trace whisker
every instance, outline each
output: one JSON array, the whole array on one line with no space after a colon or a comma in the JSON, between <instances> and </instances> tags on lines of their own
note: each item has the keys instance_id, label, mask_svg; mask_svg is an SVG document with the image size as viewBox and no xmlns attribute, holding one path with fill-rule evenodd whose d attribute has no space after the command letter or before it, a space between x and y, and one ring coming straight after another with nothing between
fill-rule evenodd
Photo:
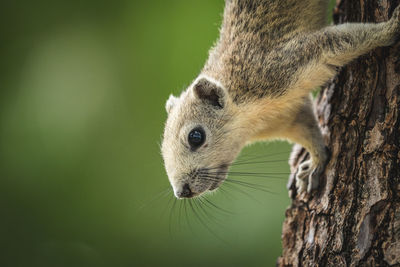
<instances>
[{"instance_id":1,"label":"whisker","mask_svg":"<svg viewBox=\"0 0 400 267\"><path fill-rule=\"evenodd\" d=\"M260 187L264 187L265 188L266 186L254 183L251 183L243 181L232 179L231 178L223 180L226 182L235 182L240 183L244 185L250 185L256 187L256 186ZM202 176L202 178L207 179L211 181L220 181L222 180L211 176Z\"/></svg>"},{"instance_id":2,"label":"whisker","mask_svg":"<svg viewBox=\"0 0 400 267\"><path fill-rule=\"evenodd\" d=\"M231 179L226 179L226 181L231 182L235 182L240 183L245 185L258 186L264 188L266 188L266 186L264 185L253 183L243 181L234 179L229 178Z\"/></svg>"},{"instance_id":3,"label":"whisker","mask_svg":"<svg viewBox=\"0 0 400 267\"><path fill-rule=\"evenodd\" d=\"M280 179L285 179L289 178L287 176L291 174L284 174L284 176L274 176L268 175L256 174L238 174L232 173L234 174L229 173L229 176L234 177L240 176L241 177L248 177L263 178Z\"/></svg>"},{"instance_id":4,"label":"whisker","mask_svg":"<svg viewBox=\"0 0 400 267\"><path fill-rule=\"evenodd\" d=\"M256 161L237 162L232 163L231 166L239 166L244 165L261 164L277 163L282 162L287 162L291 160L289 157L288 159L272 160Z\"/></svg>"},{"instance_id":5,"label":"whisker","mask_svg":"<svg viewBox=\"0 0 400 267\"><path fill-rule=\"evenodd\" d=\"M176 201L176 198L174 198L174 203L173 201L172 207L170 211L169 222L169 234L172 238L172 217L175 210L174 210L176 203L177 199Z\"/></svg>"},{"instance_id":6,"label":"whisker","mask_svg":"<svg viewBox=\"0 0 400 267\"><path fill-rule=\"evenodd\" d=\"M220 190L226 198L232 201L232 200L236 200L235 199L232 194L232 193L228 191L222 186L226 185L224 184L217 189Z\"/></svg>"},{"instance_id":7,"label":"whisker","mask_svg":"<svg viewBox=\"0 0 400 267\"><path fill-rule=\"evenodd\" d=\"M171 197L170 197L166 205L168 207L166 208L165 208L161 215L161 218L164 218L166 215L168 209L169 211L169 205L170 207L171 201L175 198Z\"/></svg>"},{"instance_id":8,"label":"whisker","mask_svg":"<svg viewBox=\"0 0 400 267\"><path fill-rule=\"evenodd\" d=\"M219 222L218 218L213 215L204 208L204 206L206 206L202 200L200 199L202 198L196 198L195 201L195 205L199 204L198 205L198 208L204 213L205 217L206 218L211 222L219 225L219 226L223 227L223 225ZM198 203L199 202L201 203ZM213 220L215 221L212 221Z\"/></svg>"},{"instance_id":9,"label":"whisker","mask_svg":"<svg viewBox=\"0 0 400 267\"><path fill-rule=\"evenodd\" d=\"M179 201L178 217L178 226L181 230L182 226L182 207L184 202L183 201Z\"/></svg>"},{"instance_id":10,"label":"whisker","mask_svg":"<svg viewBox=\"0 0 400 267\"><path fill-rule=\"evenodd\" d=\"M147 207L154 202L160 198L162 198L166 197L169 192L173 190L169 187L168 187L163 190L159 192L151 198L143 203L138 209L140 211Z\"/></svg>"},{"instance_id":11,"label":"whisker","mask_svg":"<svg viewBox=\"0 0 400 267\"><path fill-rule=\"evenodd\" d=\"M275 194L275 193L269 190L263 188L259 188L262 186L260 185L254 185L240 181L236 180L225 180L228 182L233 183L244 186L245 187L255 190L263 191L264 192L268 193Z\"/></svg>"},{"instance_id":12,"label":"whisker","mask_svg":"<svg viewBox=\"0 0 400 267\"><path fill-rule=\"evenodd\" d=\"M185 214L186 220L188 224L190 230L195 236L196 234L190 222L187 209L187 201L188 201L187 199L183 199L184 207Z\"/></svg>"},{"instance_id":13,"label":"whisker","mask_svg":"<svg viewBox=\"0 0 400 267\"><path fill-rule=\"evenodd\" d=\"M237 159L236 163L244 162L247 162L253 160L272 157L273 156L287 154L291 152L289 151L281 151L283 152L272 153L264 155L248 156L249 157L244 156L240 156L238 160Z\"/></svg>"},{"instance_id":14,"label":"whisker","mask_svg":"<svg viewBox=\"0 0 400 267\"><path fill-rule=\"evenodd\" d=\"M191 201L189 201L189 204L193 213L195 216L206 229L215 237L221 241L225 243L227 243L222 239L207 225L197 213L195 210L195 209Z\"/></svg>"},{"instance_id":15,"label":"whisker","mask_svg":"<svg viewBox=\"0 0 400 267\"><path fill-rule=\"evenodd\" d=\"M202 171L198 173L200 177L212 177L216 179L218 178L218 175L239 176L244 177L269 178L274 179L287 179L287 175L293 174L289 172L274 172L266 173L268 172L263 173L251 172L236 172L232 171L222 172L212 172ZM283 175L281 176L272 176L274 175ZM218 180L221 180L220 176Z\"/></svg>"},{"instance_id":16,"label":"whisker","mask_svg":"<svg viewBox=\"0 0 400 267\"><path fill-rule=\"evenodd\" d=\"M223 208L222 208L215 204L211 201L205 197L201 198L210 205L218 210L228 214L233 215L234 213Z\"/></svg>"},{"instance_id":17,"label":"whisker","mask_svg":"<svg viewBox=\"0 0 400 267\"><path fill-rule=\"evenodd\" d=\"M250 183L238 180L230 179L225 179L225 181L223 182L229 183L233 183L256 190L262 191L268 193L275 194L275 193L269 190L265 189L266 187L266 186L258 184ZM210 181L221 181L220 179L216 179L212 177L206 177L202 176L203 179L206 179Z\"/></svg>"},{"instance_id":18,"label":"whisker","mask_svg":"<svg viewBox=\"0 0 400 267\"><path fill-rule=\"evenodd\" d=\"M230 186L230 188L239 192L245 195L254 201L261 205L262 203L260 201L255 198L254 197L254 196L243 190L240 188L234 186L237 184L233 184L233 183L231 184L227 184L225 185Z\"/></svg>"},{"instance_id":19,"label":"whisker","mask_svg":"<svg viewBox=\"0 0 400 267\"><path fill-rule=\"evenodd\" d=\"M274 176L266 175L231 175L228 177L237 177L246 179L257 178L271 180L286 180L289 178L285 176L283 177Z\"/></svg>"},{"instance_id":20,"label":"whisker","mask_svg":"<svg viewBox=\"0 0 400 267\"><path fill-rule=\"evenodd\" d=\"M235 162L229 165L232 167L247 165L263 164L276 163L283 162L287 162L291 159L286 159L282 160L278 160L264 161L239 162ZM213 170L213 171L217 170L221 170L223 168L220 166L216 166L218 167L212 167L205 169L208 171Z\"/></svg>"},{"instance_id":21,"label":"whisker","mask_svg":"<svg viewBox=\"0 0 400 267\"><path fill-rule=\"evenodd\" d=\"M226 172L210 172L198 173L201 174L205 174L222 175L289 175L293 173L289 172L246 172L232 171L228 171Z\"/></svg>"}]
</instances>

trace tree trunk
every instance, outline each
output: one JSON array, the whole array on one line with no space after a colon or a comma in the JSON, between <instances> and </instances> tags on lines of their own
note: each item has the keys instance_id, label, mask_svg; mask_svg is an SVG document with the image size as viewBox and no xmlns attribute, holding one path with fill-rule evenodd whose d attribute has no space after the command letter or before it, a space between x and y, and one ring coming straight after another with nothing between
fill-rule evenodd
<instances>
[{"instance_id":1,"label":"tree trunk","mask_svg":"<svg viewBox=\"0 0 400 267\"><path fill-rule=\"evenodd\" d=\"M331 158L322 177L318 191L310 195L305 194L297 195L294 189L292 176L289 182L292 194L292 204L287 210L282 232L283 254L278 260L278 266L400 266L400 108L400 44L387 48L380 48L359 58L340 70L338 75L327 87L322 90L317 100L316 110L321 128L324 134L326 143L331 152ZM334 23L355 22L379 22L388 20L399 1L343 0L335 7ZM304 150L296 153L296 159L291 163L292 172L296 172L296 166L307 156Z\"/></svg>"}]
</instances>

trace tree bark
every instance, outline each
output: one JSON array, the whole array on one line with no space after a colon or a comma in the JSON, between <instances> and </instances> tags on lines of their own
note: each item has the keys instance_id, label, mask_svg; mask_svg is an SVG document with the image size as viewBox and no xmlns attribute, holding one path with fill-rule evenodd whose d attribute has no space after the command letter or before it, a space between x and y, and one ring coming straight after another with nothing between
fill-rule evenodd
<instances>
[{"instance_id":1,"label":"tree bark","mask_svg":"<svg viewBox=\"0 0 400 267\"><path fill-rule=\"evenodd\" d=\"M316 104L316 112L327 145L331 153L331 157L324 174L320 179L320 188L310 195L304 194L298 195L295 191L292 176L288 183L291 189L292 204L287 210L282 232L283 254L278 260L278 266L400 266L400 90L400 44L391 47L377 49L361 57L339 71L338 75L321 91ZM334 12L334 23L355 22L379 22L388 20L399 1L343 0L338 2ZM291 162L292 173L296 171L297 165L307 157L306 152L293 150L297 159Z\"/></svg>"}]
</instances>

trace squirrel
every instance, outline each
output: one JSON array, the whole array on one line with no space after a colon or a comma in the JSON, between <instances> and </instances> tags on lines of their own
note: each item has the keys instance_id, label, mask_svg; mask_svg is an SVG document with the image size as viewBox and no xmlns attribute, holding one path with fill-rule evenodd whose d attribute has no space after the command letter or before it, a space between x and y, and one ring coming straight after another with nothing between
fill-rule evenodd
<instances>
[{"instance_id":1,"label":"squirrel","mask_svg":"<svg viewBox=\"0 0 400 267\"><path fill-rule=\"evenodd\" d=\"M392 45L398 38L400 31L400 10L398 6L389 21L380 23L349 23L332 26L325 26L328 0L307 0L303 1L291 0L226 0L219 38L209 52L209 57L199 75L179 97L171 95L165 104L168 116L165 126L161 148L167 175L177 198L191 198L216 189L227 177L229 168L244 146L253 142L276 138L286 139L302 146L309 152L310 158L300 164L295 176L297 191L309 193L318 188L319 177L323 172L328 160L328 153L312 107L311 91L335 76L338 68L377 47Z\"/></svg>"}]
</instances>

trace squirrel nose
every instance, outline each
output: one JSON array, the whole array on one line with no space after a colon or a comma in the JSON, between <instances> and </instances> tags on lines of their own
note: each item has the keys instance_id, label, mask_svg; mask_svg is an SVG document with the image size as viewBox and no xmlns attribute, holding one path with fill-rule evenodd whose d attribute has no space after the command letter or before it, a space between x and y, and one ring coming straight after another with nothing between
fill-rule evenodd
<instances>
[{"instance_id":1,"label":"squirrel nose","mask_svg":"<svg viewBox=\"0 0 400 267\"><path fill-rule=\"evenodd\" d=\"M193 193L190 188L188 184L186 183L185 183L182 188L180 192L179 190L177 193L178 198L191 198L193 195Z\"/></svg>"}]
</instances>

